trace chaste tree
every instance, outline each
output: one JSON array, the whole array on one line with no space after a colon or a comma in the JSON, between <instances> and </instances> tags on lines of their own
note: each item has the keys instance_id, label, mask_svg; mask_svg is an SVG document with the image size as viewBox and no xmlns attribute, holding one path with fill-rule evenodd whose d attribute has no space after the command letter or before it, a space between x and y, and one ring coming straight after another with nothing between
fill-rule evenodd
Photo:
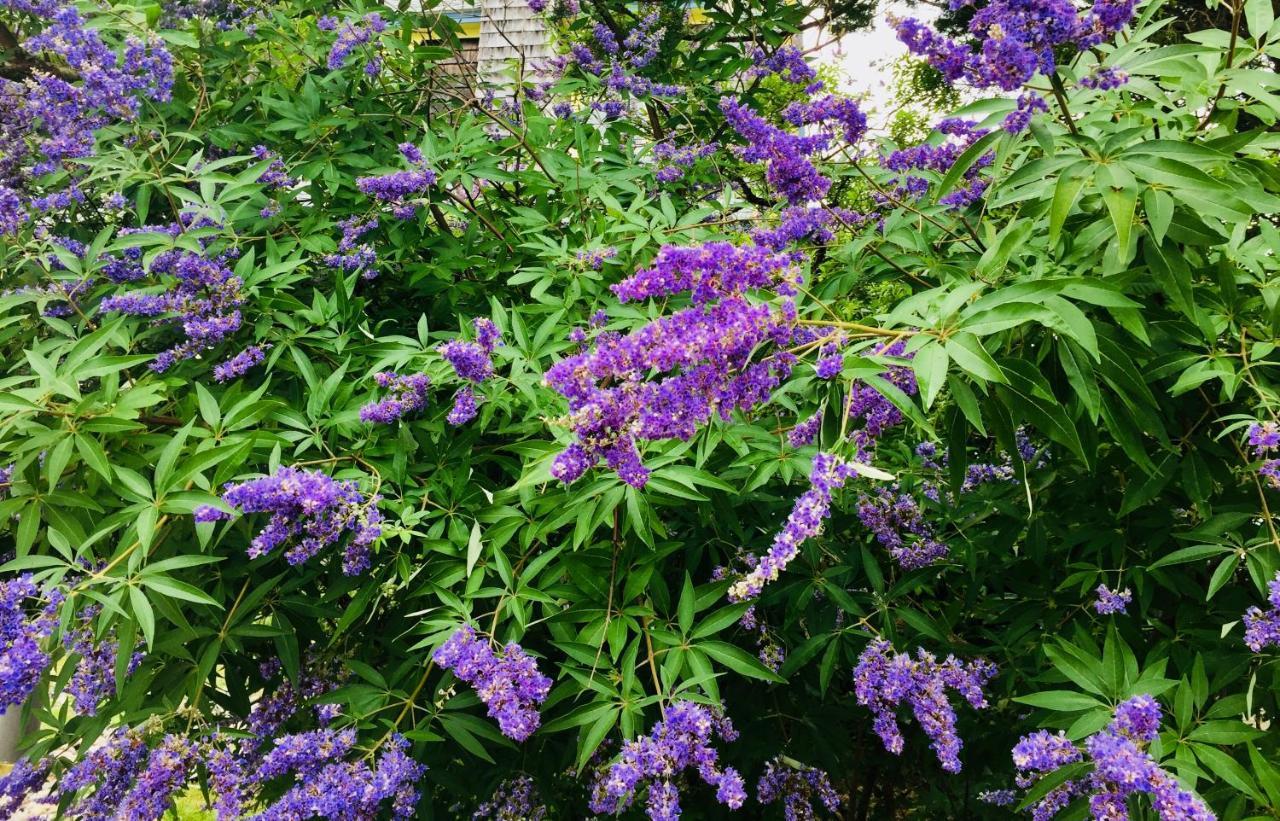
<instances>
[{"instance_id":1,"label":"chaste tree","mask_svg":"<svg viewBox=\"0 0 1280 821\"><path fill-rule=\"evenodd\" d=\"M867 2L508 0L500 11L542 37L499 73L476 72L462 28L443 6L229 0L0 0L0 705L17 760L0 778L0 817L275 819L689 817L1248 819L1280 814L1280 352L1279 26L1273 1L954 0L940 22L892 18L913 62L902 70L932 103L899 118L840 88L798 44L865 25Z\"/></svg>"}]
</instances>

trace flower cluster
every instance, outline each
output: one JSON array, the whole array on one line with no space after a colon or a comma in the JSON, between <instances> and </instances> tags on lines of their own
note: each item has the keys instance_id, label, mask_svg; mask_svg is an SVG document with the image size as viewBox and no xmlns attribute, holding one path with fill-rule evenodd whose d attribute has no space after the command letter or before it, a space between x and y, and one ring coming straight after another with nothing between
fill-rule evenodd
<instances>
[{"instance_id":1,"label":"flower cluster","mask_svg":"<svg viewBox=\"0 0 1280 821\"><path fill-rule=\"evenodd\" d=\"M41 196L27 189L33 180L64 167L65 161L90 157L95 150L95 131L113 122L134 120L140 109L140 96L161 102L169 99L173 81L172 57L163 46L128 37L121 53L102 40L102 28L93 25L72 5L52 0L2 0L0 7L23 12L45 21L45 28L22 43L21 50L66 65L67 73L35 73L21 82L0 77L0 234L16 232L29 218L30 213L64 208L85 198L77 184L80 173L72 171L68 188L50 190Z\"/></svg>"},{"instance_id":2,"label":"flower cluster","mask_svg":"<svg viewBox=\"0 0 1280 821\"><path fill-rule=\"evenodd\" d=\"M918 173L927 171L944 176L965 151L975 142L989 132L964 119L947 119L938 124L935 130L942 138L940 142L927 142L894 151L880 158L882 166L903 176L891 182L896 187L895 194L898 198L918 199L925 194L930 184L928 179ZM980 172L994 161L994 152L987 152L970 165L963 175L961 184L938 200L943 204L957 208L966 206L980 199L988 184Z\"/></svg>"},{"instance_id":3,"label":"flower cluster","mask_svg":"<svg viewBox=\"0 0 1280 821\"><path fill-rule=\"evenodd\" d=\"M48 778L49 762L34 764L24 758L14 763L9 771L0 777L0 817L7 818L14 817L30 796L43 788Z\"/></svg>"},{"instance_id":4,"label":"flower cluster","mask_svg":"<svg viewBox=\"0 0 1280 821\"><path fill-rule=\"evenodd\" d=\"M699 142L682 146L671 140L665 140L654 145L653 155L656 166L654 174L657 181L661 183L671 183L682 179L688 170L694 166L699 160L712 155L719 149L715 143Z\"/></svg>"},{"instance_id":5,"label":"flower cluster","mask_svg":"<svg viewBox=\"0 0 1280 821\"><path fill-rule=\"evenodd\" d=\"M614 293L625 302L690 292L694 305L658 318L626 336L606 331L595 338L593 347L556 363L546 374L546 382L569 401L569 420L577 440L555 458L551 473L563 482L572 482L602 459L626 482L640 488L649 478L636 447L637 440L688 439L715 414L727 420L735 409L745 410L767 402L778 383L789 374L794 357L779 351L752 361L760 345L771 342L780 348L793 338L795 308L789 297L796 277L793 256L775 254L759 247L717 242L693 248L663 247L652 266L613 286ZM746 291L769 288L786 297L778 310L749 300Z\"/></svg>"},{"instance_id":6,"label":"flower cluster","mask_svg":"<svg viewBox=\"0 0 1280 821\"><path fill-rule=\"evenodd\" d=\"M919 648L915 659L905 653L897 653L887 641L877 639L869 644L860 657L854 673L855 691L859 704L869 707L874 715L874 728L889 752L900 755L904 745L896 711L904 703L910 707L917 721L928 737L944 770L954 773L961 771L959 756L962 743L956 731L956 714L946 695L948 689L956 690L975 710L988 705L982 688L997 672L994 665L982 659L962 663L952 655L940 662L931 654Z\"/></svg>"},{"instance_id":7,"label":"flower cluster","mask_svg":"<svg viewBox=\"0 0 1280 821\"><path fill-rule=\"evenodd\" d=\"M494 372L492 353L497 346L502 344L501 335L496 326L487 318L480 317L473 320L473 327L476 333L476 341L451 340L437 348L441 355L452 367L456 375L470 384L465 384L455 394L453 406L446 418L449 423L456 426L464 424L476 416L478 399L473 387L490 378Z\"/></svg>"},{"instance_id":8,"label":"flower cluster","mask_svg":"<svg viewBox=\"0 0 1280 821\"><path fill-rule=\"evenodd\" d=\"M1078 83L1083 87L1102 91L1115 89L1128 82L1129 78L1127 72L1111 67L1099 68L1094 74L1082 78Z\"/></svg>"},{"instance_id":9,"label":"flower cluster","mask_svg":"<svg viewBox=\"0 0 1280 821\"><path fill-rule=\"evenodd\" d=\"M814 442L821 427L822 421L822 413L818 412L803 421L796 424L788 433L788 442L794 449L810 445Z\"/></svg>"},{"instance_id":10,"label":"flower cluster","mask_svg":"<svg viewBox=\"0 0 1280 821\"><path fill-rule=\"evenodd\" d=\"M831 814L838 814L842 803L842 798L835 790L827 773L819 769L792 764L778 757L768 761L757 785L758 800L763 804L769 804L782 799L785 821L811 821L817 817L813 805L815 797Z\"/></svg>"},{"instance_id":11,"label":"flower cluster","mask_svg":"<svg viewBox=\"0 0 1280 821\"><path fill-rule=\"evenodd\" d=\"M779 48L771 54L767 54L761 49L756 49L751 55L754 64L748 73L751 77L776 76L787 82L797 85L805 85L811 93L821 88L822 84L818 81L816 72L806 59L803 51L795 46L786 45Z\"/></svg>"},{"instance_id":12,"label":"flower cluster","mask_svg":"<svg viewBox=\"0 0 1280 821\"><path fill-rule=\"evenodd\" d=\"M352 52L367 45L375 34L380 34L386 29L386 23L378 12L372 12L359 19L342 21L332 16L326 16L317 21L317 27L323 31L334 31L338 32L327 59L327 65L330 70L338 70L344 67L348 61ZM376 76L381 69L381 57L374 53L364 64L364 73L369 76Z\"/></svg>"},{"instance_id":13,"label":"flower cluster","mask_svg":"<svg viewBox=\"0 0 1280 821\"><path fill-rule=\"evenodd\" d=\"M1254 455L1264 459L1258 470L1259 475L1273 488L1280 489L1280 458L1270 458L1273 451L1280 451L1280 424L1271 421L1264 423L1256 423L1251 426L1248 432L1248 443L1252 449Z\"/></svg>"},{"instance_id":14,"label":"flower cluster","mask_svg":"<svg viewBox=\"0 0 1280 821\"><path fill-rule=\"evenodd\" d=\"M1097 598L1093 605L1095 611L1101 615L1107 615L1125 612L1126 608L1132 599L1132 593L1128 588L1113 590L1100 584L1095 591Z\"/></svg>"},{"instance_id":15,"label":"flower cluster","mask_svg":"<svg viewBox=\"0 0 1280 821\"><path fill-rule=\"evenodd\" d=\"M152 260L149 271L152 276L170 277L173 281L160 294L134 290L109 296L100 303L98 310L151 318L154 324L178 327L184 336L181 341L158 354L149 367L162 374L179 361L193 358L213 348L242 326L241 308L245 300L242 280L228 267L234 253L213 254L206 252L197 253L183 248L174 248L160 253ZM207 227L207 221L188 217L185 223L147 229L177 237L186 230ZM126 272L127 258L114 270L117 275L137 279L138 275Z\"/></svg>"},{"instance_id":16,"label":"flower cluster","mask_svg":"<svg viewBox=\"0 0 1280 821\"><path fill-rule=\"evenodd\" d=\"M816 100L791 103L782 114L788 123L804 131L796 135L775 125L731 96L721 99L720 108L729 124L748 144L733 149L745 162L765 163L765 178L770 187L790 205L795 206L824 198L831 186L831 180L820 173L809 158L814 154L827 150L838 137L850 145L857 143L866 132L866 118L854 101L830 95Z\"/></svg>"},{"instance_id":17,"label":"flower cluster","mask_svg":"<svg viewBox=\"0 0 1280 821\"><path fill-rule=\"evenodd\" d=\"M540 721L538 707L548 696L552 682L538 671L536 663L518 644L510 642L497 654L490 647L488 639L480 636L468 625L456 630L433 654L434 661L442 668L452 670L459 679L472 685L483 702L487 705L489 715L497 721L503 734L517 741L524 741L538 728Z\"/></svg>"},{"instance_id":18,"label":"flower cluster","mask_svg":"<svg viewBox=\"0 0 1280 821\"><path fill-rule=\"evenodd\" d=\"M876 539L905 570L914 570L937 563L949 555L949 546L938 537L933 524L914 497L896 488L876 487L873 491L860 495L857 505L857 514L862 525L872 532Z\"/></svg>"},{"instance_id":19,"label":"flower cluster","mask_svg":"<svg viewBox=\"0 0 1280 821\"><path fill-rule=\"evenodd\" d=\"M1033 816L1038 820L1051 818L1076 796L1087 794L1091 817L1099 821L1129 818L1127 806L1131 796L1148 793L1156 812L1163 821L1210 821L1216 817L1195 794L1183 788L1173 776L1161 768L1142 747L1156 739L1161 721L1161 709L1150 695L1138 695L1116 706L1113 720L1107 727L1085 740L1085 750L1093 769L1087 778L1065 782L1051 791L1033 807ZM1063 735L1039 731L1023 738L1013 750L1013 759L1018 771L1017 784L1029 788L1046 775L1066 765L1084 760L1084 755Z\"/></svg>"},{"instance_id":20,"label":"flower cluster","mask_svg":"<svg viewBox=\"0 0 1280 821\"><path fill-rule=\"evenodd\" d=\"M579 250L575 256L576 262L584 268L598 271L602 269L606 261L617 256L617 248L610 246L602 248Z\"/></svg>"},{"instance_id":21,"label":"flower cluster","mask_svg":"<svg viewBox=\"0 0 1280 821\"><path fill-rule=\"evenodd\" d=\"M995 87L1008 92L1021 88L1038 72L1048 76L1057 70L1055 51L1065 47L1081 51L1093 48L1119 31L1133 18L1137 0L1096 0L1088 10L1081 12L1071 0L990 0L972 14L968 28L978 42L971 44L949 39L913 18L895 21L898 36L912 53L922 56L952 84L962 79L977 88ZM1005 123L1006 130L1019 131L1029 119L1029 111L1044 103L1036 96L1038 103L1019 101L1019 109L1009 116L1015 121ZM972 0L953 0L952 8L978 5Z\"/></svg>"},{"instance_id":22,"label":"flower cluster","mask_svg":"<svg viewBox=\"0 0 1280 821\"><path fill-rule=\"evenodd\" d=\"M63 635L64 649L70 654L78 654L79 660L73 673L64 690L65 695L70 696L78 713L91 716L96 715L99 705L115 693L115 667L117 656L118 644L114 637L114 629L101 639L96 638L92 623L100 611L100 606L94 605L82 610L78 615L81 625ZM125 675L132 675L143 661L144 653L134 651L125 667Z\"/></svg>"},{"instance_id":23,"label":"flower cluster","mask_svg":"<svg viewBox=\"0 0 1280 821\"><path fill-rule=\"evenodd\" d=\"M364 177L357 179L357 187L364 194L391 205L394 216L401 219L411 219L415 214L418 206L410 200L425 193L438 180L435 172L429 168L420 150L412 143L402 143L399 147L401 154L411 165L412 169L373 177Z\"/></svg>"},{"instance_id":24,"label":"flower cluster","mask_svg":"<svg viewBox=\"0 0 1280 821\"><path fill-rule=\"evenodd\" d=\"M221 382L226 382L244 375L250 369L263 361L266 353L271 348L271 344L249 346L226 361L215 366L213 373L216 381Z\"/></svg>"},{"instance_id":25,"label":"flower cluster","mask_svg":"<svg viewBox=\"0 0 1280 821\"><path fill-rule=\"evenodd\" d=\"M619 756L614 762L602 768L593 787L590 808L595 813L616 815L631 806L640 790L647 786L647 814L653 821L666 821L680 818L680 792L677 780L687 768L694 768L704 782L716 789L716 799L732 809L740 808L747 799L743 779L734 768L719 766L718 753L712 745L713 733L729 743L738 737L728 719L713 709L689 701L678 701L667 707L663 720L656 723L650 733L625 743Z\"/></svg>"},{"instance_id":26,"label":"flower cluster","mask_svg":"<svg viewBox=\"0 0 1280 821\"><path fill-rule=\"evenodd\" d=\"M851 464L829 453L819 453L814 456L810 477L810 488L797 499L784 527L776 535L767 553L757 561L749 572L730 587L729 598L733 601L744 601L758 597L765 585L777 579L786 566L797 556L803 542L821 533L825 521L830 514L833 493L856 473Z\"/></svg>"},{"instance_id":27,"label":"flower cluster","mask_svg":"<svg viewBox=\"0 0 1280 821\"><path fill-rule=\"evenodd\" d=\"M852 386L846 407L846 412L850 420L862 423L851 435L859 461L870 461L877 440L888 430L902 423L905 417L893 402L874 386L861 380ZM919 391L914 371L907 365L892 365L879 376L909 396L913 396ZM898 341L876 346L872 351L875 356L910 359L910 355L905 354L905 342Z\"/></svg>"},{"instance_id":28,"label":"flower cluster","mask_svg":"<svg viewBox=\"0 0 1280 821\"><path fill-rule=\"evenodd\" d=\"M0 583L0 716L10 707L22 704L35 688L49 665L50 657L42 645L57 625L57 611L64 598L56 589L44 593L28 574ZM35 613L29 613L28 601L46 599Z\"/></svg>"},{"instance_id":29,"label":"flower cluster","mask_svg":"<svg viewBox=\"0 0 1280 821\"><path fill-rule=\"evenodd\" d=\"M1244 615L1245 630L1244 643L1255 652L1260 652L1268 646L1280 646L1280 572L1268 584L1268 597L1269 609L1265 611L1256 606L1250 607Z\"/></svg>"},{"instance_id":30,"label":"flower cluster","mask_svg":"<svg viewBox=\"0 0 1280 821\"><path fill-rule=\"evenodd\" d=\"M270 162L267 167L256 180L270 189L281 189L290 188L296 185L298 181L288 176L283 160L264 145L257 145L252 150L252 157L259 162Z\"/></svg>"},{"instance_id":31,"label":"flower cluster","mask_svg":"<svg viewBox=\"0 0 1280 821\"><path fill-rule=\"evenodd\" d=\"M223 502L246 513L272 513L267 526L254 538L248 552L251 559L265 555L287 542L295 541L284 555L291 565L301 564L326 547L335 543L346 533L351 534L342 559L343 573L354 576L369 567L370 547L381 534L381 516L376 506L377 498L366 500L353 481L339 481L316 471L282 467L272 475L238 484L227 484L222 497ZM212 506L202 506L195 510L196 522L207 522L231 518L231 514Z\"/></svg>"},{"instance_id":32,"label":"flower cluster","mask_svg":"<svg viewBox=\"0 0 1280 821\"><path fill-rule=\"evenodd\" d=\"M495 821L544 821L549 811L537 798L533 779L527 775L522 774L503 781L495 790L489 800L479 805L472 816L473 821L488 819Z\"/></svg>"},{"instance_id":33,"label":"flower cluster","mask_svg":"<svg viewBox=\"0 0 1280 821\"><path fill-rule=\"evenodd\" d=\"M427 404L429 387L431 382L430 377L423 373L400 375L393 372L379 372L374 378L377 385L389 391L388 395L381 399L364 405L359 412L359 418L364 422L374 424L389 424L423 408Z\"/></svg>"},{"instance_id":34,"label":"flower cluster","mask_svg":"<svg viewBox=\"0 0 1280 821\"><path fill-rule=\"evenodd\" d=\"M336 252L325 256L324 261L328 266L347 272L357 272L366 280L375 279L378 274L376 267L377 255L371 244L359 241L363 235L378 227L378 221L374 219L363 221L356 217L339 221L338 225L342 231L342 237L338 244Z\"/></svg>"}]
</instances>

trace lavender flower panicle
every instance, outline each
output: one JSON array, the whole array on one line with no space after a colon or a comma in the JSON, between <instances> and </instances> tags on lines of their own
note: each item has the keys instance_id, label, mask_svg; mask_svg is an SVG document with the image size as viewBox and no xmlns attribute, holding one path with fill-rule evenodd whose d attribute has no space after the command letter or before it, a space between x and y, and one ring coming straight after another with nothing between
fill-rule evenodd
<instances>
[{"instance_id":1,"label":"lavender flower panicle","mask_svg":"<svg viewBox=\"0 0 1280 821\"><path fill-rule=\"evenodd\" d=\"M490 647L487 639L478 635L472 627L465 625L457 630L433 654L433 660L442 668L452 670L459 679L472 685L505 736L523 742L539 727L540 718L537 708L547 697L552 681L538 671L536 663L517 643L509 643L496 654Z\"/></svg>"},{"instance_id":2,"label":"lavender flower panicle","mask_svg":"<svg viewBox=\"0 0 1280 821\"><path fill-rule=\"evenodd\" d=\"M817 817L812 805L815 798L832 814L838 814L844 799L835 790L826 772L815 768L789 763L780 756L768 761L757 785L757 796L761 804L772 804L781 797L786 821L811 821Z\"/></svg>"},{"instance_id":3,"label":"lavender flower panicle","mask_svg":"<svg viewBox=\"0 0 1280 821\"><path fill-rule=\"evenodd\" d=\"M376 374L374 378L377 385L389 391L388 395L381 399L364 405L359 412L359 418L364 422L374 424L390 424L425 407L428 400L428 393L431 381L429 376L424 373L401 375L389 371Z\"/></svg>"},{"instance_id":4,"label":"lavender flower panicle","mask_svg":"<svg viewBox=\"0 0 1280 821\"><path fill-rule=\"evenodd\" d=\"M1093 605L1095 611L1101 615L1124 613L1132 598L1132 593L1128 588L1113 590L1101 584L1095 590L1097 598Z\"/></svg>"},{"instance_id":5,"label":"lavender flower panicle","mask_svg":"<svg viewBox=\"0 0 1280 821\"><path fill-rule=\"evenodd\" d=\"M381 516L377 508L377 498L366 499L352 481L338 481L319 472L283 466L270 476L238 484L227 484L222 498L225 504L239 508L245 513L272 513L267 526L253 539L248 552L251 559L263 556L289 541L295 542L284 554L290 565L301 564L346 534L350 536L342 561L345 575L356 575L369 567L369 548L381 534ZM201 506L194 513L197 523L230 518L231 514L210 506Z\"/></svg>"},{"instance_id":6,"label":"lavender flower panicle","mask_svg":"<svg viewBox=\"0 0 1280 821\"><path fill-rule=\"evenodd\" d=\"M650 733L625 743L616 761L601 768L592 789L590 808L595 813L615 815L630 807L641 790L648 788L647 815L654 821L667 821L680 818L678 777L687 769L694 768L704 783L716 788L716 800L732 809L738 809L745 803L746 793L742 777L731 767L720 767L718 753L712 745L713 733L730 742L738 736L727 718L708 707L687 701L677 701L667 708L664 719L655 724Z\"/></svg>"},{"instance_id":7,"label":"lavender flower panicle","mask_svg":"<svg viewBox=\"0 0 1280 821\"><path fill-rule=\"evenodd\" d=\"M874 715L874 728L889 752L900 755L904 742L895 712L903 704L910 706L917 721L929 737L943 769L956 774L962 769L958 754L963 744L956 731L956 714L946 697L946 689L956 690L975 710L988 706L982 689L997 671L994 665L980 658L963 664L952 655L940 662L931 654L919 648L915 659L908 654L895 652L887 641L877 639L869 644L861 655L854 673L855 691L859 704L869 707Z\"/></svg>"},{"instance_id":8,"label":"lavender flower panicle","mask_svg":"<svg viewBox=\"0 0 1280 821\"><path fill-rule=\"evenodd\" d=\"M1085 751L1093 769L1086 778L1066 782L1049 793L1032 808L1033 818L1047 821L1076 797L1087 795L1091 817L1098 821L1128 818L1127 804L1132 795L1149 794L1154 809L1162 821L1212 821L1216 817L1195 794L1183 788L1174 777L1160 767L1143 747L1157 738L1161 721L1161 708L1150 695L1138 695L1118 704L1110 725L1085 740ZM1085 760L1085 755L1060 732L1054 735L1042 730L1023 738L1013 749L1013 759L1018 772L1016 783L1023 788L1030 788L1046 775L1066 765Z\"/></svg>"}]
</instances>

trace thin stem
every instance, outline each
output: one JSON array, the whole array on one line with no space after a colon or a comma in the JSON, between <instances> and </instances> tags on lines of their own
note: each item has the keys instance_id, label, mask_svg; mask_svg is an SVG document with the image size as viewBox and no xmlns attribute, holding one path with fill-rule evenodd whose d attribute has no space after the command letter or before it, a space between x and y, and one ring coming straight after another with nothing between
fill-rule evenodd
<instances>
[{"instance_id":1,"label":"thin stem","mask_svg":"<svg viewBox=\"0 0 1280 821\"><path fill-rule=\"evenodd\" d=\"M1242 12L1243 0L1232 0L1232 25L1227 55L1224 70L1231 70L1233 63L1239 34ZM1219 86L1205 114L1192 131L1198 131L1206 127L1216 110L1217 106L1225 94L1226 84L1225 79Z\"/></svg>"},{"instance_id":2,"label":"thin stem","mask_svg":"<svg viewBox=\"0 0 1280 821\"><path fill-rule=\"evenodd\" d=\"M1050 81L1053 94L1061 111L1063 121L1073 136L1079 137L1079 133L1069 110L1065 92L1065 88L1060 77L1059 77L1056 72L1050 75Z\"/></svg>"}]
</instances>

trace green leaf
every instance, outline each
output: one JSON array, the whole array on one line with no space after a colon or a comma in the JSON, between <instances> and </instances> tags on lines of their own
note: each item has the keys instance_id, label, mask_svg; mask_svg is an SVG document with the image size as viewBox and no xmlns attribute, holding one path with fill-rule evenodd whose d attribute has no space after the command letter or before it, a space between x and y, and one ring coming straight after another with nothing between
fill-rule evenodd
<instances>
[{"instance_id":1,"label":"green leaf","mask_svg":"<svg viewBox=\"0 0 1280 821\"><path fill-rule=\"evenodd\" d=\"M1062 712L1071 712L1092 709L1106 706L1104 702L1092 696L1073 691L1053 690L1013 698L1013 701L1036 707Z\"/></svg>"},{"instance_id":2,"label":"green leaf","mask_svg":"<svg viewBox=\"0 0 1280 821\"><path fill-rule=\"evenodd\" d=\"M591 757L596 751L609 733L617 723L621 709L614 708L609 712L599 717L586 732L581 735L578 746L577 769L580 773Z\"/></svg>"},{"instance_id":3,"label":"green leaf","mask_svg":"<svg viewBox=\"0 0 1280 821\"><path fill-rule=\"evenodd\" d=\"M686 571L681 595L678 604L678 625L682 633L687 635L693 624L695 609L695 593L690 574Z\"/></svg>"},{"instance_id":4,"label":"green leaf","mask_svg":"<svg viewBox=\"0 0 1280 821\"><path fill-rule=\"evenodd\" d=\"M931 407L946 378L949 358L946 348L934 342L929 342L917 350L912 360L912 368L916 375L925 409Z\"/></svg>"},{"instance_id":5,"label":"green leaf","mask_svg":"<svg viewBox=\"0 0 1280 821\"><path fill-rule=\"evenodd\" d=\"M1232 548L1220 545L1195 545L1176 550L1162 557L1148 566L1149 570L1172 565L1186 563L1203 559L1216 555L1233 552Z\"/></svg>"},{"instance_id":6,"label":"green leaf","mask_svg":"<svg viewBox=\"0 0 1280 821\"><path fill-rule=\"evenodd\" d=\"M989 382L1004 383L1006 380L996 361L990 356L978 338L969 333L959 333L949 338L945 344L945 350L962 369L981 380Z\"/></svg>"},{"instance_id":7,"label":"green leaf","mask_svg":"<svg viewBox=\"0 0 1280 821\"><path fill-rule=\"evenodd\" d=\"M1244 13L1249 33L1256 41L1261 42L1268 33L1275 19L1272 0L1246 0L1244 7Z\"/></svg>"},{"instance_id":8,"label":"green leaf","mask_svg":"<svg viewBox=\"0 0 1280 821\"><path fill-rule=\"evenodd\" d=\"M1042 373L1024 359L1006 359L1001 364L1008 383L999 389L1008 399L1012 411L1017 411L1052 440L1067 447L1083 461L1088 461L1075 425L1051 391Z\"/></svg>"},{"instance_id":9,"label":"green leaf","mask_svg":"<svg viewBox=\"0 0 1280 821\"><path fill-rule=\"evenodd\" d=\"M736 604L729 605L712 613L700 621L690 635L690 638L695 640L707 637L717 633L740 620L741 616L753 605L749 601Z\"/></svg>"},{"instance_id":10,"label":"green leaf","mask_svg":"<svg viewBox=\"0 0 1280 821\"><path fill-rule=\"evenodd\" d=\"M1188 740L1217 745L1233 745L1260 738L1264 733L1237 720L1217 720L1204 722L1193 729L1187 737Z\"/></svg>"},{"instance_id":11,"label":"green leaf","mask_svg":"<svg viewBox=\"0 0 1280 821\"><path fill-rule=\"evenodd\" d=\"M466 575L470 577L478 561L483 549L482 534L480 523L477 519L471 529L468 544L466 558Z\"/></svg>"},{"instance_id":12,"label":"green leaf","mask_svg":"<svg viewBox=\"0 0 1280 821\"><path fill-rule=\"evenodd\" d=\"M935 203L953 189L968 170L989 150L991 145L1001 137L1003 133L1000 129L995 129L970 145L956 160L935 190L934 195Z\"/></svg>"},{"instance_id":13,"label":"green leaf","mask_svg":"<svg viewBox=\"0 0 1280 821\"><path fill-rule=\"evenodd\" d=\"M755 656L735 645L719 641L705 641L698 644L697 648L731 670L745 676L775 683L786 683L784 679L768 668Z\"/></svg>"},{"instance_id":14,"label":"green leaf","mask_svg":"<svg viewBox=\"0 0 1280 821\"><path fill-rule=\"evenodd\" d=\"M1050 248L1056 246L1064 223L1088 178L1083 174L1070 174L1065 172L1057 179L1050 211L1050 218L1048 232L1048 243Z\"/></svg>"},{"instance_id":15,"label":"green leaf","mask_svg":"<svg viewBox=\"0 0 1280 821\"><path fill-rule=\"evenodd\" d=\"M1037 780L1027 792L1018 806L1018 810L1025 810L1035 805L1049 793L1069 780L1073 780L1083 775L1087 772L1089 765L1083 762L1078 762L1061 767L1046 774Z\"/></svg>"},{"instance_id":16,"label":"green leaf","mask_svg":"<svg viewBox=\"0 0 1280 821\"><path fill-rule=\"evenodd\" d=\"M129 585L128 592L133 616L142 630L148 648L154 648L155 618L151 605L146 596L137 586Z\"/></svg>"},{"instance_id":17,"label":"green leaf","mask_svg":"<svg viewBox=\"0 0 1280 821\"><path fill-rule=\"evenodd\" d=\"M222 605L207 594L191 585L164 575L152 574L142 574L137 578L141 584L162 594L171 597L195 603L211 605L221 609Z\"/></svg>"},{"instance_id":18,"label":"green leaf","mask_svg":"<svg viewBox=\"0 0 1280 821\"><path fill-rule=\"evenodd\" d=\"M1265 800L1247 771L1229 755L1213 747L1196 744L1191 746L1197 759L1229 785L1247 794L1255 800L1261 802Z\"/></svg>"}]
</instances>

